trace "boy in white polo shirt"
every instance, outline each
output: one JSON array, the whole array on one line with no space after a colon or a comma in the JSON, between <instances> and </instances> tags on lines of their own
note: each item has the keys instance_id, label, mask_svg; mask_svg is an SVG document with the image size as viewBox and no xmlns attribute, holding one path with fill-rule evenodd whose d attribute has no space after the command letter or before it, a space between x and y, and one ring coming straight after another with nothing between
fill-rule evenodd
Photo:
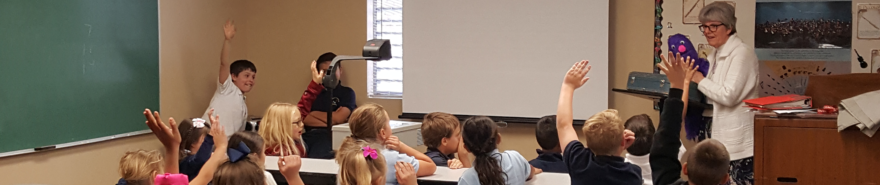
<instances>
[{"instance_id":1,"label":"boy in white polo shirt","mask_svg":"<svg viewBox=\"0 0 880 185\"><path fill-rule=\"evenodd\" d=\"M237 132L245 130L245 125L247 117L247 108L244 94L250 91L254 85L254 81L257 70L254 64L247 60L238 60L230 64L228 60L228 55L231 45L231 40L235 34L235 26L231 21L227 21L224 27L225 40L221 51L220 68L217 91L216 90L208 108L202 118L208 120L208 111L214 109L214 115L220 115L222 120L221 123L225 128L225 132L228 137Z\"/></svg>"}]
</instances>

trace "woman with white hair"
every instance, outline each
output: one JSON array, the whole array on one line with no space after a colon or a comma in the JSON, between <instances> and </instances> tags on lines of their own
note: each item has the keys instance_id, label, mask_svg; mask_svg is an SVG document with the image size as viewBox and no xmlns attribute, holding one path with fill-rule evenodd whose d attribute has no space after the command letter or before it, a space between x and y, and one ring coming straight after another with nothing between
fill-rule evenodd
<instances>
[{"instance_id":1,"label":"woman with white hair","mask_svg":"<svg viewBox=\"0 0 880 185\"><path fill-rule=\"evenodd\" d=\"M698 89L706 96L708 101L714 107L712 111L706 111L703 115L712 116L711 131L710 137L723 143L729 152L731 163L730 177L732 181L739 185L750 185L754 183L753 157L754 153L754 116L746 107L742 100L758 97L757 87L758 83L758 64L756 55L753 48L745 44L736 34L736 20L734 7L724 2L714 2L704 7L699 15L700 29L710 45L715 48L715 52L708 55L707 59L710 63L708 76L695 75L692 81L698 84Z\"/></svg>"}]
</instances>

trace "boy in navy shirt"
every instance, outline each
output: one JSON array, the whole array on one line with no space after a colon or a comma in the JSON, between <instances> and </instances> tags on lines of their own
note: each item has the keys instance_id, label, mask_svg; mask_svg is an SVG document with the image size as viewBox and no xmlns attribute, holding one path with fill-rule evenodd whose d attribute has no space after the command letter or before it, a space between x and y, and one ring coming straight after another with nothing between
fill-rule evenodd
<instances>
[{"instance_id":1,"label":"boy in navy shirt","mask_svg":"<svg viewBox=\"0 0 880 185\"><path fill-rule=\"evenodd\" d=\"M543 116L537 123L536 128L536 138L538 143L542 149L538 150L538 157L528 162L536 168L541 169L545 172L568 173L568 171L562 157L562 152L556 127L556 116L554 115Z\"/></svg>"},{"instance_id":2,"label":"boy in navy shirt","mask_svg":"<svg viewBox=\"0 0 880 185\"><path fill-rule=\"evenodd\" d=\"M634 133L625 129L623 124L616 110L611 109L600 112L594 115L587 120L583 128L583 132L586 137L587 147L578 141L578 137L573 127L572 102L574 91L585 84L589 78L585 76L591 68L586 60L575 64L566 74L561 89L557 112L557 128L563 152L563 158L568 169L572 184L603 184L626 185L641 185L643 181L641 175L641 170L638 166L624 162L624 158L620 156L626 148L634 142Z\"/></svg>"},{"instance_id":3,"label":"boy in navy shirt","mask_svg":"<svg viewBox=\"0 0 880 185\"><path fill-rule=\"evenodd\" d=\"M333 96L331 97L328 91L321 91L311 105L311 109L303 121L305 125L305 131L302 137L307 149L307 156L311 158L317 158L332 159L334 156L332 146L332 140L329 129L326 129L327 125L327 112L333 112L332 125L346 123L352 111L357 108L355 93L351 88L344 86L340 83L333 91ZM325 71L329 69L330 63L336 56L333 52L328 52L323 54L316 60L317 64L317 70ZM339 78L341 77L342 67L340 66L335 75Z\"/></svg>"},{"instance_id":4,"label":"boy in navy shirt","mask_svg":"<svg viewBox=\"0 0 880 185\"><path fill-rule=\"evenodd\" d=\"M471 168L471 162L468 158L468 152L464 147L462 140L461 122L452 114L440 112L434 112L426 115L421 126L421 132L424 143L428 148L425 154L432 159L437 166L446 166L452 169L467 168ZM454 157L457 152L459 158Z\"/></svg>"}]
</instances>

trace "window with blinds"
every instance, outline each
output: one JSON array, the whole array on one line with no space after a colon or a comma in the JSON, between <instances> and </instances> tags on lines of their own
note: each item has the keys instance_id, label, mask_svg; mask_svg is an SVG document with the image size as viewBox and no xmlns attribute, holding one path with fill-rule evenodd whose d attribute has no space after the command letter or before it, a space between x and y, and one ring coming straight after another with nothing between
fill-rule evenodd
<instances>
[{"instance_id":1,"label":"window with blinds","mask_svg":"<svg viewBox=\"0 0 880 185\"><path fill-rule=\"evenodd\" d=\"M402 98L403 88L402 80L403 76L402 69L403 65L402 34L403 29L402 24L403 0L368 0L368 12L367 29L368 39L389 39L392 45L392 52L393 58L386 61L372 61L368 62L368 93L370 98Z\"/></svg>"}]
</instances>

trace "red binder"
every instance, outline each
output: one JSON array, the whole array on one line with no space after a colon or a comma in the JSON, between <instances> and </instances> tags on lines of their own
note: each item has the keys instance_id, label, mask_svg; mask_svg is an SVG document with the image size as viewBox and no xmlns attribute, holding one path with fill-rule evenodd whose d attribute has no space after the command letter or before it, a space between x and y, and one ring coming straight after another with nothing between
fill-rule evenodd
<instances>
[{"instance_id":1,"label":"red binder","mask_svg":"<svg viewBox=\"0 0 880 185\"><path fill-rule=\"evenodd\" d=\"M803 109L812 107L812 101L810 96L805 96L794 94L787 94L789 95L775 96L769 96L760 98L745 100L743 101L750 107L760 109Z\"/></svg>"}]
</instances>

